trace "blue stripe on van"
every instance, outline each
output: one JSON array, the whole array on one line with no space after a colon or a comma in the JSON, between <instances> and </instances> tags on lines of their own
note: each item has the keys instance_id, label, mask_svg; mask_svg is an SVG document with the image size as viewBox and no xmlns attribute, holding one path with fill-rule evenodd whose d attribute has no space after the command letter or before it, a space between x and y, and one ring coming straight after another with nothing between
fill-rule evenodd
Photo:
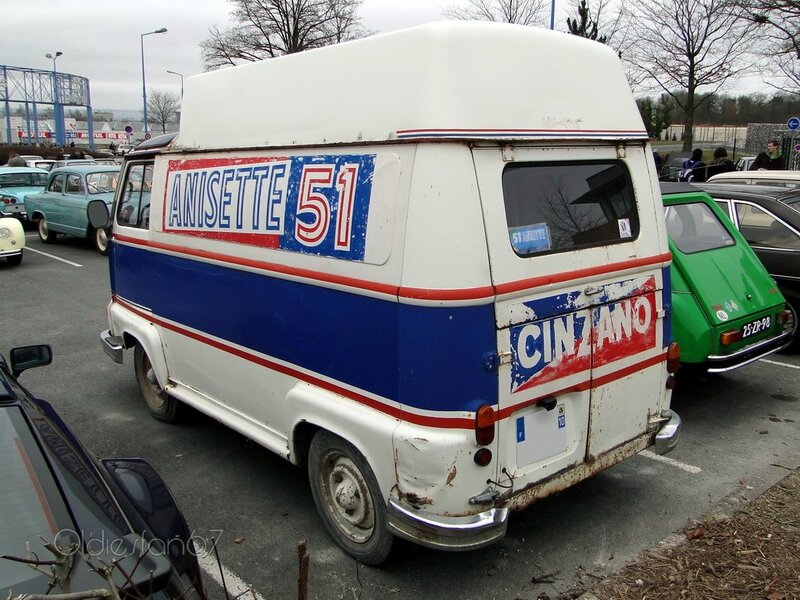
<instances>
[{"instance_id":1,"label":"blue stripe on van","mask_svg":"<svg viewBox=\"0 0 800 600\"><path fill-rule=\"evenodd\" d=\"M671 312L672 308L671 295L671 274L670 267L664 267L662 270L662 279L663 283L662 294L662 302L664 311L663 328L663 343L664 349L668 347L672 341L671 322Z\"/></svg>"},{"instance_id":2,"label":"blue stripe on van","mask_svg":"<svg viewBox=\"0 0 800 600\"><path fill-rule=\"evenodd\" d=\"M498 404L497 372L484 369L485 356L496 351L493 305L458 307L428 307L403 304L164 254L122 244L111 244L112 291L126 300L151 309L155 315L347 384L418 409L441 411L475 411L483 403Z\"/></svg>"}]
</instances>

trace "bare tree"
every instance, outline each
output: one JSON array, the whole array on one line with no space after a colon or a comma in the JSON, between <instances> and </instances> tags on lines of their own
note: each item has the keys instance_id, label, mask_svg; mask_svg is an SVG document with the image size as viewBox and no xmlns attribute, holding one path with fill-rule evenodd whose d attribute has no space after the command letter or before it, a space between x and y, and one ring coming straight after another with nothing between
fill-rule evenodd
<instances>
[{"instance_id":1,"label":"bare tree","mask_svg":"<svg viewBox=\"0 0 800 600\"><path fill-rule=\"evenodd\" d=\"M712 97L724 84L752 69L752 61L747 60L751 42L752 22L742 18L742 12L736 0L665 0L657 3L638 3L631 8L631 30L635 41L623 53L623 58L638 78L634 83L641 83L645 89L665 91L684 112L685 137L683 151L691 150L693 139L694 113L698 106Z\"/></svg>"},{"instance_id":2,"label":"bare tree","mask_svg":"<svg viewBox=\"0 0 800 600\"><path fill-rule=\"evenodd\" d=\"M451 5L442 12L447 18L459 20L470 20L489 21L519 24L529 26L543 24L547 18L549 3L545 0L468 0L466 6Z\"/></svg>"},{"instance_id":3,"label":"bare tree","mask_svg":"<svg viewBox=\"0 0 800 600\"><path fill-rule=\"evenodd\" d=\"M778 90L800 96L800 0L740 0L745 16L759 26L759 31L762 35L761 40L765 72L775 78L766 82Z\"/></svg>"},{"instance_id":4,"label":"bare tree","mask_svg":"<svg viewBox=\"0 0 800 600\"><path fill-rule=\"evenodd\" d=\"M370 33L362 28L357 12L362 0L228 0L234 7L232 17L236 25L224 31L215 25L209 31L210 37L201 43L201 53L205 68L209 70L215 68L260 60L303 51L365 36Z\"/></svg>"},{"instance_id":5,"label":"bare tree","mask_svg":"<svg viewBox=\"0 0 800 600\"><path fill-rule=\"evenodd\" d=\"M180 106L180 100L178 95L170 92L162 92L158 90L152 90L148 96L147 101L148 123L160 126L162 133L166 133L168 124L174 121Z\"/></svg>"}]
</instances>

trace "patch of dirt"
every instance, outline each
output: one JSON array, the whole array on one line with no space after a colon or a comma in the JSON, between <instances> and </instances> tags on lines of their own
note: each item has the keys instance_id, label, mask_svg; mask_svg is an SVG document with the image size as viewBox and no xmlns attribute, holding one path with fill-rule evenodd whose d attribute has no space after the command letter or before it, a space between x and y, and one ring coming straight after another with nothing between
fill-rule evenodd
<instances>
[{"instance_id":1,"label":"patch of dirt","mask_svg":"<svg viewBox=\"0 0 800 600\"><path fill-rule=\"evenodd\" d=\"M541 600L572 600L589 591L582 600L592 599L592 595L601 600L800 600L800 470L795 470L743 509L732 516L696 522L682 531L680 542L668 548L651 550L629 564L619 572L600 581L593 587L569 592L550 599L540 594Z\"/></svg>"}]
</instances>

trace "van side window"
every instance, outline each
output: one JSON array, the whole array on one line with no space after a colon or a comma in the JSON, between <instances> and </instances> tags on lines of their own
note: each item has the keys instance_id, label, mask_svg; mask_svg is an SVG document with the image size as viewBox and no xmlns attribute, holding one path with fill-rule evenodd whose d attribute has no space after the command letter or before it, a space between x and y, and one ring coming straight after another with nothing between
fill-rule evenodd
<instances>
[{"instance_id":1,"label":"van side window","mask_svg":"<svg viewBox=\"0 0 800 600\"><path fill-rule=\"evenodd\" d=\"M509 239L516 254L523 257L633 240L639 235L639 220L630 178L622 163L618 161L569 163L518 163L508 165L503 172L502 181Z\"/></svg>"},{"instance_id":2,"label":"van side window","mask_svg":"<svg viewBox=\"0 0 800 600\"><path fill-rule=\"evenodd\" d=\"M150 194L152 185L153 169L153 162L133 163L126 171L122 194L118 205L116 218L119 225L148 229L150 214Z\"/></svg>"}]
</instances>

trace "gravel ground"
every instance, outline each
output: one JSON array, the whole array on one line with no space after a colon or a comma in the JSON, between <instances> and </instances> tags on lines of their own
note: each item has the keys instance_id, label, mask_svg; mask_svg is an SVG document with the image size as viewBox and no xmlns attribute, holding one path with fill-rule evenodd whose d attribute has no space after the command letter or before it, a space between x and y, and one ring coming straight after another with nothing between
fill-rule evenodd
<instances>
[{"instance_id":1,"label":"gravel ground","mask_svg":"<svg viewBox=\"0 0 800 600\"><path fill-rule=\"evenodd\" d=\"M730 516L709 518L688 526L675 539L647 552L612 576L600 580L587 572L583 578L588 586L553 597L541 593L539 600L698 600L800 600L800 470L795 470L747 506Z\"/></svg>"}]
</instances>

